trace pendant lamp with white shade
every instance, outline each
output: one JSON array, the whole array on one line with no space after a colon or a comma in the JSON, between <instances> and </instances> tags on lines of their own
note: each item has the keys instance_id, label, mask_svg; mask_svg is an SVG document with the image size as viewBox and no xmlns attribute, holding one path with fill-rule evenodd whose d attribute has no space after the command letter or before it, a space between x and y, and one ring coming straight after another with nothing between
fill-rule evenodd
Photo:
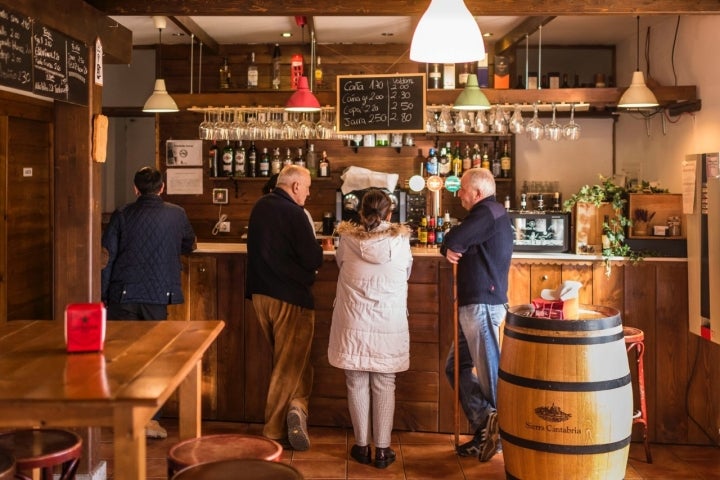
<instances>
[{"instance_id":1,"label":"pendant lamp with white shade","mask_svg":"<svg viewBox=\"0 0 720 480\"><path fill-rule=\"evenodd\" d=\"M463 0L431 0L430 5L421 18L414 32L411 44L409 58L414 61L429 63L461 63L482 60L485 56L485 51L482 34L476 20L466 6Z\"/></svg>"},{"instance_id":2,"label":"pendant lamp with white shade","mask_svg":"<svg viewBox=\"0 0 720 480\"><path fill-rule=\"evenodd\" d=\"M172 98L167 91L164 79L159 71L158 73L151 96L146 101L143 108L143 112L156 113L161 113L176 112L179 110L176 103ZM166 18L162 16L153 16L153 21L155 26L159 32L159 40L158 55L159 53L158 69L160 70L162 65L162 31L166 26Z\"/></svg>"},{"instance_id":3,"label":"pendant lamp with white shade","mask_svg":"<svg viewBox=\"0 0 720 480\"><path fill-rule=\"evenodd\" d=\"M657 107L659 104L653 92L647 86L645 82L643 73L639 67L640 35L640 18L638 15L637 20L637 50L636 55L637 63L636 70L633 74L631 84L621 97L617 106L620 108L632 109Z\"/></svg>"}]
</instances>

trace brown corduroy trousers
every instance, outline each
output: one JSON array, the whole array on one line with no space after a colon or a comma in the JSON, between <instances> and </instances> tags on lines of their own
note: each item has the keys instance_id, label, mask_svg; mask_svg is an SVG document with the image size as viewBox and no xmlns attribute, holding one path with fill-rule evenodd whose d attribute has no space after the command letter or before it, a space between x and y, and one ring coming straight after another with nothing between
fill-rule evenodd
<instances>
[{"instance_id":1,"label":"brown corduroy trousers","mask_svg":"<svg viewBox=\"0 0 720 480\"><path fill-rule=\"evenodd\" d=\"M314 310L290 304L265 295L253 294L252 301L259 322L265 337L273 349L273 366L266 403L263 435L272 439L287 439L287 413L290 407L297 407L307 414L309 401L313 380L313 369L310 363L310 354L314 331L315 314Z\"/></svg>"}]
</instances>

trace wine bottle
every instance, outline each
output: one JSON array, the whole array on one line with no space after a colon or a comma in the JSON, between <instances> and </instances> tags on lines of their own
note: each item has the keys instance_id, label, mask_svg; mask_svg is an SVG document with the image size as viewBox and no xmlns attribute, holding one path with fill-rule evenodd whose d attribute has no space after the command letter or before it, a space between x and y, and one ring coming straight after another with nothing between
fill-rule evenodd
<instances>
[{"instance_id":1,"label":"wine bottle","mask_svg":"<svg viewBox=\"0 0 720 480\"><path fill-rule=\"evenodd\" d=\"M255 62L255 54L253 51L251 54L251 59L247 69L247 88L258 88L258 68Z\"/></svg>"},{"instance_id":2,"label":"wine bottle","mask_svg":"<svg viewBox=\"0 0 720 480\"><path fill-rule=\"evenodd\" d=\"M314 73L315 84L316 88L323 86L323 70L321 64L321 57L317 56L317 62L316 67Z\"/></svg>"},{"instance_id":3,"label":"wine bottle","mask_svg":"<svg viewBox=\"0 0 720 480\"><path fill-rule=\"evenodd\" d=\"M289 149L287 147L285 156L283 160L283 166L291 165L293 164L293 160L290 147Z\"/></svg>"},{"instance_id":4,"label":"wine bottle","mask_svg":"<svg viewBox=\"0 0 720 480\"><path fill-rule=\"evenodd\" d=\"M234 176L239 177L246 177L246 152L244 146L243 148L242 142L238 140L235 147L234 152L234 159L233 172Z\"/></svg>"},{"instance_id":5,"label":"wine bottle","mask_svg":"<svg viewBox=\"0 0 720 480\"><path fill-rule=\"evenodd\" d=\"M330 177L330 166L326 151L323 149L321 159L319 163L319 167L318 176L321 177Z\"/></svg>"},{"instance_id":6,"label":"wine bottle","mask_svg":"<svg viewBox=\"0 0 720 480\"><path fill-rule=\"evenodd\" d=\"M298 148L297 150L297 154L294 161L294 164L302 167L306 167L305 157L304 157L302 148Z\"/></svg>"},{"instance_id":7,"label":"wine bottle","mask_svg":"<svg viewBox=\"0 0 720 480\"><path fill-rule=\"evenodd\" d=\"M234 149L230 141L227 141L225 146L222 152L222 176L232 177L233 173Z\"/></svg>"},{"instance_id":8,"label":"wine bottle","mask_svg":"<svg viewBox=\"0 0 720 480\"><path fill-rule=\"evenodd\" d=\"M208 152L208 159L209 177L220 177L221 172L220 159L220 153L218 145L216 140L213 140L210 148Z\"/></svg>"},{"instance_id":9,"label":"wine bottle","mask_svg":"<svg viewBox=\"0 0 720 480\"><path fill-rule=\"evenodd\" d=\"M226 56L223 61L223 65L219 68L219 87L222 89L229 89L231 85L231 74L229 64Z\"/></svg>"},{"instance_id":10,"label":"wine bottle","mask_svg":"<svg viewBox=\"0 0 720 480\"><path fill-rule=\"evenodd\" d=\"M426 247L428 244L427 220L425 216L423 216L418 227L418 241L420 245Z\"/></svg>"},{"instance_id":11,"label":"wine bottle","mask_svg":"<svg viewBox=\"0 0 720 480\"><path fill-rule=\"evenodd\" d=\"M264 147L258 164L259 177L268 177L270 170L270 158L267 147Z\"/></svg>"},{"instance_id":12,"label":"wine bottle","mask_svg":"<svg viewBox=\"0 0 720 480\"><path fill-rule=\"evenodd\" d=\"M246 160L247 162L248 176L251 177L257 177L257 149L253 140L247 152L247 156Z\"/></svg>"},{"instance_id":13,"label":"wine bottle","mask_svg":"<svg viewBox=\"0 0 720 480\"><path fill-rule=\"evenodd\" d=\"M280 155L280 150L277 146L273 151L273 154L271 162L271 175L279 174L282 168L282 161Z\"/></svg>"},{"instance_id":14,"label":"wine bottle","mask_svg":"<svg viewBox=\"0 0 720 480\"><path fill-rule=\"evenodd\" d=\"M504 144L503 154L500 160L501 174L501 178L510 178L511 170L511 158L509 152L509 146L507 140Z\"/></svg>"},{"instance_id":15,"label":"wine bottle","mask_svg":"<svg viewBox=\"0 0 720 480\"><path fill-rule=\"evenodd\" d=\"M306 167L310 172L311 177L317 177L318 173L318 166L317 157L314 148L314 144L309 144L309 147L306 153L305 161Z\"/></svg>"}]
</instances>

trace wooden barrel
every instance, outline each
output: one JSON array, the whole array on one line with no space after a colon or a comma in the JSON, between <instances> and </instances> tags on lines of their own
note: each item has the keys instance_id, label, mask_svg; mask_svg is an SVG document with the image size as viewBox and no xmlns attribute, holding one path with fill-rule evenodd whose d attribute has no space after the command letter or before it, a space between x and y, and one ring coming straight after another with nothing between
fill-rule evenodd
<instances>
[{"instance_id":1,"label":"wooden barrel","mask_svg":"<svg viewBox=\"0 0 720 480\"><path fill-rule=\"evenodd\" d=\"M498 418L507 478L528 480L561 479L605 480L622 479L625 475L631 437L633 401L629 368L619 310L607 307L580 305L578 319L561 320L531 317L531 305L509 307L505 321L498 382Z\"/></svg>"}]
</instances>

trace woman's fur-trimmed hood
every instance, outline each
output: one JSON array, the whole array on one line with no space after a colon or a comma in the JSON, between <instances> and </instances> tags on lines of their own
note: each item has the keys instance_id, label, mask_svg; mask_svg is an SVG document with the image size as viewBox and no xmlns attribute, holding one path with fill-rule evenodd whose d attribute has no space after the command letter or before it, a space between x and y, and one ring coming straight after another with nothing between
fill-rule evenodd
<instances>
[{"instance_id":1,"label":"woman's fur-trimmed hood","mask_svg":"<svg viewBox=\"0 0 720 480\"><path fill-rule=\"evenodd\" d=\"M405 236L410 237L411 231L407 225L395 223L383 222L378 227L371 231L366 231L364 227L355 223L347 221L342 221L337 228L337 233L340 235L346 235L355 237L361 240L387 236L395 237L400 236Z\"/></svg>"},{"instance_id":2,"label":"woman's fur-trimmed hood","mask_svg":"<svg viewBox=\"0 0 720 480\"><path fill-rule=\"evenodd\" d=\"M374 264L384 264L390 262L398 249L405 247L409 244L410 228L405 225L387 222L383 222L373 230L368 232L363 226L348 222L342 222L338 227L337 231L340 236L340 256L346 250L352 250L364 261Z\"/></svg>"}]
</instances>

